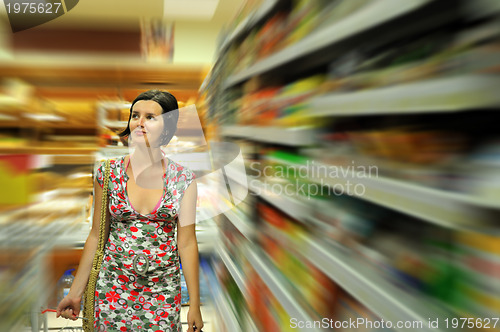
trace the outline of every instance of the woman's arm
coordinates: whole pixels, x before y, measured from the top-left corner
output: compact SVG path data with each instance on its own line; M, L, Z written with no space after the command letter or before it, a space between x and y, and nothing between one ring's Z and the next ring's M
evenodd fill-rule
M75 320L74 316L78 316L80 312L80 302L88 282L94 256L97 249L99 238L99 232L103 189L98 182L94 179L94 193L93 206L94 204L93 215L92 228L86 241L84 247L75 278L68 294L58 305L56 317L61 316ZM106 208L106 228L105 239L107 239L109 235L109 210Z
M177 242L181 261L190 299L190 305L187 317L188 323L188 332L193 332L193 324L199 332L203 326L200 308L199 281L199 265L198 248L195 230L196 214L197 190L196 180L193 180L185 192L180 204L179 219L179 225L177 233Z

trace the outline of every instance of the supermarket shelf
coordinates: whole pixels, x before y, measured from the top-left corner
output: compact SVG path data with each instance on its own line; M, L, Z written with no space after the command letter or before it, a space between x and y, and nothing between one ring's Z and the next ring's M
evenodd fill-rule
M262 5L255 10L251 13L242 21L238 25L228 37L224 41L220 46L219 55L226 50L227 47L237 39L241 37L248 32L259 22L266 16L267 16L279 1L280 0L266 0L268 1L263 1Z
M94 155L92 154L78 155L74 154L76 155L54 155L50 157L50 160L51 164L64 165L80 165L85 164L90 165L94 164L95 160ZM92 190L92 188L89 189Z
M210 72L202 83L199 90L201 92L205 90L208 86L217 72L217 67L222 64L224 59L223 54L229 47L233 43L238 39L242 38L246 34L271 12L281 0L266 0L246 17L233 29L231 34L227 36L220 46L218 52L217 59Z
M248 291L246 285L245 279L243 275L239 270L239 268L234 262L229 255L226 249L221 243L223 242L221 240L216 246L216 252L217 252L227 268L245 298L248 298Z
M127 127L128 121L117 121L103 120L102 125L109 128L114 128L123 129Z
M23 146L17 147L0 147L0 153L7 154L35 154L70 155L81 155L92 154L96 152L99 148L91 147L57 147Z
M205 65L185 65L165 63L150 63L143 61L137 56L124 56L86 53L78 54L57 53L49 57L41 55L28 55L20 57L4 58L0 64L0 74L4 77L14 77L27 82L36 82L41 85L49 83L53 86L67 86L75 85L101 87L114 87L128 85L136 85L145 83L154 84L169 84L170 89L198 89L206 70Z
M500 12L500 2L495 0L475 0L477 1L464 2L464 12L467 12L471 17L476 18L491 17L491 16Z
M495 87L499 85L500 78L486 75L462 75L461 76L433 79L424 81L349 93L327 95L315 98L310 102L311 116L365 115L382 114L423 113L432 112L451 112L478 108L497 107L500 103L500 96Z
M380 317L387 321L395 322L400 321L419 321L423 323L423 327L418 331L446 331L441 324L440 329L430 328L426 325L429 319L434 320L439 317L440 321L452 314L432 302L427 297L414 293L410 294L390 283L374 268L359 260L343 250L333 247L326 248L320 241L303 236L298 240L268 226L268 233L283 246L297 248L299 253L327 275L338 284ZM399 331L409 331L403 328Z
M259 275L269 288L270 290L289 315L291 317L295 318L299 321L312 321L314 320L299 304L285 284L281 279L282 279L280 275L272 265L264 259L253 249L247 246L246 249L246 256L251 264ZM318 329L307 329L308 331L322 331Z
M254 233L254 228L250 225L250 221L246 220L245 216L240 215L243 213L239 212L235 212L234 210L228 210L224 212L224 214L231 222L248 240L253 241Z
M83 218L77 217L61 217L54 221L47 224L37 224L20 220L16 223L5 223L5 218L9 217L4 215L0 220L0 248L9 249L27 249L39 248L47 249L55 246L70 247L78 246L85 241L89 233L89 224L79 221ZM23 223L24 227L19 227L19 223ZM27 244L25 239L30 239Z
M292 146L306 146L316 144L315 135L315 130L311 128L300 127L290 128L277 127L271 126L267 127L257 126L245 126L234 125L230 126L223 126L220 131L221 135L228 137L234 137L243 138L256 141Z
M274 193L269 186L259 180L249 178L249 189L285 213L294 218L300 221L306 220L308 216L312 214L311 206L299 200L287 195L283 193L282 187ZM278 184L273 184L274 188L278 187Z
M2 115L3 119L0 117L0 128L26 128L35 129L39 128L46 129L85 129L89 130L92 129L97 130L97 124L92 122L86 123L74 123L69 120L63 122L41 121L37 121L29 119L23 118L15 118L12 120L8 120L5 115Z
M213 219L204 219L203 222L197 221L195 228L197 239L199 244L204 244L206 249L213 247L216 243L212 240L218 235L218 228ZM197 216L197 220L201 220L198 218ZM198 210L197 213L198 216Z
M100 148L97 153L96 156L96 160L113 158L117 158L122 156L127 155L130 153L130 148L125 146L105 146L107 147Z
M491 216L485 213L484 209L500 209L499 202L490 202L481 200L466 194L455 193L423 186L399 180L379 176L371 178L357 178L352 172L346 178L339 178L320 176L321 172L317 170L309 173L313 175L309 180L335 188L349 188L350 184L353 196L402 212L445 227L461 230L492 232L498 233L498 229L491 226ZM317 162L316 167L329 167L325 165L321 166ZM359 195L354 194L357 185Z
M208 268L204 270L204 274L208 280L210 291L214 300L214 303L218 313L222 316L225 325L228 331L233 331L237 332L242 330L232 310L231 305L225 297L224 293L220 287L217 279L213 272L208 270Z
M344 19L318 31L313 32L309 36L298 42L282 50L277 52L247 68L229 77L224 84L225 89L235 85L249 78L263 73L292 61L313 53L321 49L387 22L415 10L420 7L432 1L432 0L410 0L401 2L397 0L380 0L382 1L372 2Z
M244 315L245 315L246 323L243 329L244 331L253 332L259 332L259 331L253 319L248 311L246 311Z
M71 228L58 238L54 245L58 247L68 247L83 248L90 232L90 226L87 222L83 222L77 225L76 225Z

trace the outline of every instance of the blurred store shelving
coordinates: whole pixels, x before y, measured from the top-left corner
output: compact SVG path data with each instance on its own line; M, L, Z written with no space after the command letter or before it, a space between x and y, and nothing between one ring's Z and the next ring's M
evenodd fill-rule
M52 308L56 306L56 282L65 270L78 267L83 247L91 227L92 191L94 168L98 160L127 154L128 150L118 138L117 133L125 128L129 110L123 107L149 84L161 84L170 79L177 81L171 86L181 105L193 103L205 72L204 66L147 65L140 62L112 62L88 56L84 61L70 57L66 60L30 61L6 61L0 65L1 90L0 95L0 160L2 191L0 195L0 235L1 239L0 274L2 293L0 300L0 331L35 331L61 325L60 321L41 314L41 308ZM213 228L208 220L197 225L201 252L211 251L209 239ZM100 115L103 104L119 105ZM206 160L197 161L194 155L188 155L191 162L202 166ZM176 145L190 145L179 137ZM207 170L200 169L201 174Z
M498 278L500 193L499 168L500 137L495 127L500 100L497 93L500 31L499 7L494 2L440 1L279 1L249 1L221 39L218 57L199 93L205 98L211 122L221 141L233 141L241 147L248 174L231 177L229 185L249 188L248 197L218 220L220 239L213 265L233 308L241 331L251 330L245 324L253 324L259 331L324 330L335 329L321 319L338 321L361 318L395 323L385 330L429 330L467 329L456 321L466 321L478 328L500 328L492 322L500 314ZM396 322L420 322L422 326L396 327ZM234 324L228 319L225 331L235 331ZM371 330L376 328L360 327L337 330ZM439 327L428 324L439 318Z

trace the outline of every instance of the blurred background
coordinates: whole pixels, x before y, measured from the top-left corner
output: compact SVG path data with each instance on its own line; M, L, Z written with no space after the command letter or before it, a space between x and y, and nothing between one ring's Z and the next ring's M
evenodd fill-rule
M391 331L500 330L500 132L498 126L500 51L500 1L490 0L200 0L108 1L85 0L52 21L13 34L5 6L1 5L0 46L0 284L0 331L78 330L79 322L67 322L41 310L55 307L77 268L92 216L92 183L95 161L129 153L117 134L127 125L129 104L140 92L153 88L171 91L183 106L195 105L208 146L199 136L191 121L183 122L168 149L180 163L186 162L197 175L199 192L197 230L200 252L202 311L207 331ZM223 182L216 183L204 176L217 170L209 142L235 142L241 151L247 173L226 170ZM206 219L206 207L216 205L226 212ZM245 199L237 205L231 195L248 191ZM373 323L353 326L341 323L359 319ZM183 305L190 302L183 284Z

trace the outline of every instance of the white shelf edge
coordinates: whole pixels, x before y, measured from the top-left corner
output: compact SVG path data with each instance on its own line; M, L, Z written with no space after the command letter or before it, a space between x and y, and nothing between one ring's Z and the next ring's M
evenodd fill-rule
M110 127L117 128L117 127L122 128L126 127L128 123L128 121L123 121L113 120L115 121L109 120L103 120L102 125L106 127Z
M223 53L230 44L243 33L250 30L255 24L272 10L279 0L266 0L257 8L255 9L233 29L233 31L222 43L220 47L218 52L219 56Z
M351 195L353 197L365 200L424 220L445 227L458 230L486 232L492 234L498 234L499 230L490 225L488 214L484 214L484 208L491 209L500 209L500 206L489 202L485 202L466 194L455 193L410 183L400 180L382 177L372 178L332 178L317 176L313 176L308 179L322 185L326 185L333 188L337 185L347 186L347 180L352 186L361 185L365 190L364 195ZM283 194L279 195L272 192L259 179L248 177L248 186L251 191L290 216L300 221L307 220L312 212L310 207L306 204ZM316 166L329 167L316 162ZM321 172L317 171L312 174L318 174Z
M231 137L237 137L262 142L279 144L291 146L308 146L316 143L315 136L315 129L312 128L292 127L287 128L274 126L253 126L231 125L221 127L221 135Z
M248 298L248 291L246 286L245 279L241 273L240 273L239 269L229 255L226 250L223 246L220 241L216 246L216 250L228 270L245 298Z
M218 309L219 314L223 317L224 321L223 324L230 329L229 331L241 332L241 329L228 301L224 296L219 284L216 275L213 276L215 284L211 284L210 291L214 300L215 307ZM208 283L209 283L212 278L208 278Z
M380 0L367 5L340 21L334 23L327 27L313 33L302 40L261 60L247 68L227 78L224 84L224 90L250 77L257 75L321 49L349 37L412 11L434 0L408 0L402 2L398 0Z
M297 302L297 301L287 288L286 286L282 284L278 277L274 267L264 261L258 255L255 250L247 246L245 250L246 256L251 264L259 275L269 288L278 301L283 307L290 317L295 318L300 321L308 321L310 322L314 320ZM323 331L319 329L298 329L304 331Z
M252 317L248 311L245 311L245 315L247 324L245 327L246 328L245 332L259 332L257 327Z
M431 79L391 86L346 93L335 93L314 98L310 102L311 116L329 116L383 114L389 114L449 112L464 110L471 108L498 106L500 102L500 96L495 88L500 82L500 78L490 75L475 75L474 74Z
M249 222L244 220L239 216L232 210L228 210L224 212L225 215L231 222L248 240L252 241L253 235L254 232L252 227L249 224Z
M380 317L391 322L404 321L422 321L424 328L418 331L445 331L445 329L431 329L426 326L428 319L445 318L450 313L427 301L425 297L417 294L413 296L393 285L382 277L376 269L357 261L341 250L333 247L326 249L317 241L304 237L299 241L284 234L276 234L271 227L268 232L279 242L290 244L301 249L302 256L306 258L340 286ZM401 332L409 330L402 328Z
M343 178L332 178L321 176L311 176L311 181L334 188L338 184L347 188L349 182L353 187L359 185L366 190L363 195L352 195L352 197L363 199L442 226L454 229L472 231L493 232L494 228L489 226L488 216L483 213L483 208L499 208L499 206L483 202L469 195L454 193L410 183L403 181L384 177L366 178L347 177ZM329 167L316 162L316 166ZM318 170L312 174L319 174Z

